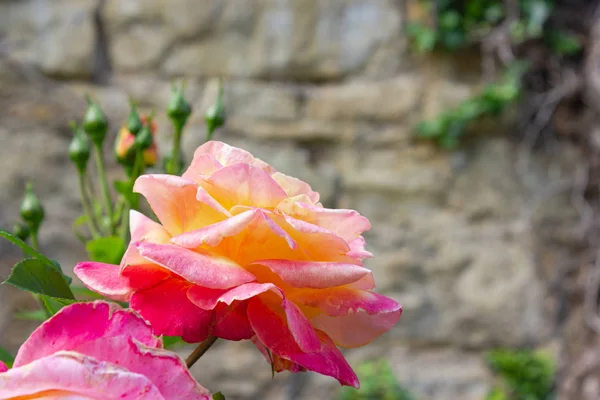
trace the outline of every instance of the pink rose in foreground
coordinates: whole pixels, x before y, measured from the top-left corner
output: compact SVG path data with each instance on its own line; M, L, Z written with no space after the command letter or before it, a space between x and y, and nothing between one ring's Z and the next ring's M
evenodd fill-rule
M177 355L162 348L162 340L153 336L150 326L132 311L120 309L116 304L98 301L93 303L79 303L66 307L35 330L19 350L12 369L8 369L0 361L0 399L53 399L156 400L186 399L203 400L210 399L208 391L197 383Z
M182 336L188 342L202 341L210 335L231 340L251 339L277 370L310 370L334 377L342 384L358 387L357 377L336 346L351 348L363 346L390 329L399 319L402 309L396 301L373 292L374 281L370 270L362 266L362 260L372 255L366 251L362 233L370 228L369 221L355 211L326 209L319 202L319 195L306 183L278 172L246 151L213 140L196 149L192 163L182 177L166 175L144 175L137 180L134 190L144 195L161 223L159 224L134 211L130 219L132 240L120 266L89 262L77 264L75 272L88 287L110 298L129 301L131 306L150 322L158 334Z

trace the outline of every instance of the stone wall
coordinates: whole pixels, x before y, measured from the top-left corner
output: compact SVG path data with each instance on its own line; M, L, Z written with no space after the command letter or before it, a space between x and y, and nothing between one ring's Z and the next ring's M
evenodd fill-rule
M554 335L553 307L538 255L545 248L560 254L561 245L553 242L562 223L575 217L566 199L545 194L557 175L569 174L577 154L566 147L555 153L523 154L509 122L480 125L477 137L452 154L413 140L413 126L420 120L456 104L477 89L479 59L472 55L417 57L410 54L403 31L408 5L395 0L0 0L0 226L9 227L14 221L25 180L31 178L48 211L41 238L45 252L70 267L86 256L70 231L71 222L80 214L74 170L65 157L71 135L67 121L82 116L86 91L96 97L112 121L112 139L128 111L128 95L137 100L145 110L165 110L172 78L186 78L186 93L195 108L183 141L188 159L205 136L202 114L216 96L216 77L226 78L225 101L229 116L227 126L216 134L218 139L245 148L282 171L309 181L327 204L356 209L371 219L373 228L366 237L375 256L368 264L374 271L379 290L403 303L404 313L397 327L367 348L347 353L353 364L371 357L388 357L399 379L421 399L483 399L491 383L482 352L498 346L544 346ZM193 369L207 387L224 391L228 399L283 398L285 389L304 386L297 398L331 398L337 385L330 379L308 375L283 385L285 374L271 381L269 367L247 343L222 343ZM26 298L5 287L0 288L0 344L14 350L32 325L10 317L13 310L35 306ZM168 149L171 130L162 112L158 115L161 150ZM19 254L2 242L3 276ZM116 178L121 172L114 164L110 174ZM7 333L20 332L17 339Z

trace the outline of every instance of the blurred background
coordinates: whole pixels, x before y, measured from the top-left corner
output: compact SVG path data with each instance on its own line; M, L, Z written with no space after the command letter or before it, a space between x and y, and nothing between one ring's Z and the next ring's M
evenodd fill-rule
M221 391L230 399L413 399L417 400L544 399L600 399L600 324L597 312L600 268L597 264L600 127L600 23L596 0L555 0L0 0L0 228L10 229L16 220L26 180L32 180L47 212L40 236L42 251L68 269L88 257L70 229L81 212L76 172L66 156L72 133L68 123L83 118L86 92L96 99L112 123L106 153L111 178L117 179L124 173L114 160L112 144L129 111L129 97L137 101L144 112L157 111L159 152L164 156L170 147L172 128L165 115L172 79L186 79L185 93L194 110L182 138L187 162L205 136L204 113L217 96L219 78L223 78L227 121L214 138L250 151L283 172L310 182L327 207L354 208L371 220L372 228L366 235L378 291L399 300L405 311L396 328L365 348L346 353L362 378L362 391L340 391L334 379L307 374L272 376L269 366L250 343L218 343L192 370L207 388ZM15 352L36 324L17 315L37 305L30 295L5 285L0 286L0 346ZM0 278L4 279L22 254L7 243L0 242Z

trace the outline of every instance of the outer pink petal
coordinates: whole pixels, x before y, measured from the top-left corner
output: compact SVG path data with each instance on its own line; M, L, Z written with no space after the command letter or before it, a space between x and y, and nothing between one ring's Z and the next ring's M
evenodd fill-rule
M287 197L285 192L270 175L261 169L252 165L243 163L238 163L227 166L217 171L207 178L205 183L200 183L219 203L229 210L235 206L243 205L252 207L263 208L274 208L280 202Z
M137 265L127 265L121 270L121 275L127 278L130 286L134 291L137 290L148 289L171 277L172 275L170 271L155 264L148 263L148 261L144 259L147 264Z
M286 316L288 328L300 349L304 352L311 353L316 351L320 351L321 347L319 336L309 321L300 309L292 302L284 298L282 304Z
M80 280L81 279L85 286L98 293L113 300L128 301L133 289L129 285L128 279L124 277L120 274L120 265L115 265L96 262L82 262L75 265L74 272Z
M135 210L131 210L129 217L131 241L149 241L155 243L167 243L171 236L167 230L161 225Z
M1 360L0 362L0 373L4 372L8 370L8 368Z
M166 245L162 245L145 242L141 242L137 244L138 250L143 257L179 275L188 281L201 286L216 289L224 289L250 282L256 280L255 276L248 272L231 260L215 255L204 254L186 249L182 247L170 244Z
M312 325L325 332L340 346L350 348L363 346L389 330L396 324L402 313L402 307L393 299L371 292L343 287L324 290L302 290L293 294L293 299L300 304L322 310L323 314L311 318Z
M363 236L359 236L359 237L349 242L350 251L346 254L349 256L361 260L371 258L373 254L365 250L366 243Z
M253 263L266 266L293 287L304 288L326 288L344 285L357 281L367 275L371 274L371 271L366 268L352 264L287 260L258 260Z
M243 301L272 289L277 289L275 285L268 283L263 284L257 283L247 283L229 290L225 289L214 289L198 286L193 286L188 290L187 295L191 302L197 306L205 310L211 310L215 308L219 302L220 302L230 305L235 301Z
M141 314L144 318L150 322L155 333L161 335L180 336L187 342L191 343L203 341L208 335L213 317L213 313L200 309L188 300L186 293L191 285L181 280L170 279L152 288L135 292L131 297L130 306Z
M318 351L307 353L301 350L288 329L285 319L257 298L249 300L248 309L248 317L251 325L256 333L258 340L274 353L281 357L298 364L310 370L336 378L341 384L359 388L359 383L357 377L341 353L324 333L319 332L321 347Z
M313 191L308 183L301 180L284 174L279 172L277 172L272 175L272 177L284 190L289 197L294 197L300 195L306 195L307 197L313 204L319 202L319 193Z
M63 391L67 394L84 396L95 399L100 392L105 400L164 400L163 396L147 377L129 371L112 363L102 362L78 353L62 351L52 355L36 360L23 367L14 368L0 375L0 398L7 399L15 397L31 395L46 391L54 390Z
M116 364L130 371L147 377L161 393L165 399L205 399L209 392L197 383L192 377L178 355L169 351L146 346L128 337L122 337L102 338L95 342L91 342L78 351L83 354L94 354L96 359Z
M263 210L257 209L250 209L234 216L226 220L195 231L185 233L177 236L171 239L172 242L180 246L188 248L196 248L205 244L212 247L218 246L224 238L235 236L245 231L245 229L251 228L254 235L257 230L257 224L266 229L270 233L280 237L285 240L290 248L295 249L297 245L290 235L286 232L269 217Z
M193 230L222 220L227 217L208 205L197 201L197 184L191 180L169 175L142 175L136 181L133 191L142 193L167 231L172 235L176 235L186 231Z
M325 315L319 315L311 319L312 324L318 329L327 333L337 345L346 348L355 348L364 346L391 329L398 321L402 312L401 308L398 310L372 315L362 312L337 317L333 317Z
M134 338L144 344L153 347L161 347L161 340L153 336L151 327L133 311L121 309L115 304L102 301L97 301L92 303L77 303L64 308L51 318L39 326L24 343L19 350L15 359L14 367L18 367L54 353L61 350L76 350L81 346L88 342L97 340L103 337L115 337L125 335Z
M237 163L246 163L261 168L270 175L276 172L271 166L259 159L254 157L252 154L242 149L231 146L219 141L209 141L202 145L195 151L193 164L194 166L196 158L206 154L210 155L223 166L228 166Z

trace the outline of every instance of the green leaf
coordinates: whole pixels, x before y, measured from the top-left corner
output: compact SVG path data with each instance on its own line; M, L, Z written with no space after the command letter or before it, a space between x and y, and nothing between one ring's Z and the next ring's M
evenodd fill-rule
M31 247L26 243L17 237L6 231L0 230L0 237L2 237L21 248L23 252L33 257L33 258L41 261L45 264L53 268L61 274L69 285L71 283L72 279L64 274L60 265L56 260L52 260L48 258L36 250Z
M216 392L218 393L213 394L213 400L226 400L224 395L220 392Z
M14 356L4 348L0 347L0 361L4 363L7 367L11 368L13 364L14 360Z
M137 209L139 205L139 198L138 194L133 192L133 182L127 181L115 181L114 186L116 191L123 196L131 208Z
M21 312L15 314L15 318L23 320L38 321L44 321L47 319L47 315L45 311L43 310L37 310L33 311L29 311Z
M86 249L91 260L98 262L113 264L119 264L126 250L125 243L122 239L116 236L110 236L108 237L104 237L92 240L86 243Z
M183 339L181 337L177 336L163 336L162 339L164 348L169 349L171 349L180 345L184 343Z
M89 297L95 299L103 299L105 298L101 295L85 287L81 286L71 286L72 293L73 292L76 296L77 297L81 296L84 297Z
M56 314L61 309L65 306L72 304L77 303L78 300L61 298L44 295L40 297L43 303L46 308L50 313L52 315Z
M35 293L55 297L59 297L67 299L75 299L71 291L68 283L61 272L54 267L47 264L37 259L25 259L14 266L10 275L4 283L8 283L18 288Z

